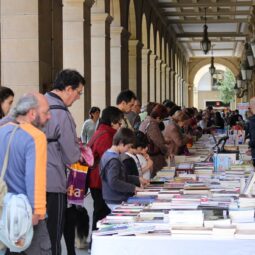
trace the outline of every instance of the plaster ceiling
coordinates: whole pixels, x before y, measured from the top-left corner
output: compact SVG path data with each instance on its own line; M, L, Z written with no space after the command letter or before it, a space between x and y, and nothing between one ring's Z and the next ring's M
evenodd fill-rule
M248 26L251 16L252 8L255 1L249 0L157 0L159 10L164 17L168 25L176 35L178 42L182 45L185 50L188 57L207 57L211 55L210 51L206 56L200 48L200 41L202 40L203 30L203 26L205 22L205 7L206 9L206 13L209 39L210 39L213 46L213 55L223 57L223 56L230 57L240 57L246 37L248 33Z

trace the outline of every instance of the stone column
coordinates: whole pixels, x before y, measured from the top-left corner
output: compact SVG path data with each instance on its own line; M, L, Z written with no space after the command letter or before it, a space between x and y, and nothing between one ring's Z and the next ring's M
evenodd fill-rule
M137 40L129 40L129 89L132 90L137 96L137 85L138 87L137 80L137 52L139 41Z
M187 90L188 96L188 107L194 106L193 101L193 88L192 84L187 84L188 86L188 92Z
M183 95L184 86L184 82L183 78L180 78L180 98L181 106L185 105L184 104Z
M110 105L111 100L110 97L110 24L113 18L107 13L99 13L97 12L93 13L93 8L92 6L91 21L92 24L91 29L91 67L92 71L91 76L91 104L96 105L103 109L108 105Z
M188 107L188 87L186 82L184 79L183 84L183 105L186 107Z
M63 3L63 68L69 68L74 69L84 75L84 27L83 0L76 0L75 2L71 0L64 0ZM84 112L84 95L82 95L80 99L74 103L70 109L75 120L77 128L77 133L80 134L81 128L84 120L88 118L88 112ZM84 93L88 93L86 90L87 83L84 88Z
M128 62L128 58L123 55L126 54L127 56L128 48L128 44L129 32L125 29L123 27L119 27L111 26L111 81L111 105L116 105L116 99L121 90L129 88L128 87Z
M163 63L161 65L161 102L162 102L167 98L166 93L166 65L167 64Z
M26 1L14 0L1 0L1 73L2 77L1 81L1 85L11 87L15 93L15 100L19 98L24 92L41 91L45 90L43 84L48 84L52 82L54 66L61 62L58 68L62 68L62 51L59 55L59 63L55 58L56 49L53 40L60 42L58 48L62 49L62 42L57 35L61 35L61 32L57 33L55 29L58 25L60 20L62 20L62 9L59 0L52 2L52 0L41 1L35 0ZM45 18L47 12L47 19Z
M155 54L151 54L150 57L150 87L149 92L150 98L149 98L151 102L155 102L156 100L156 62L157 56Z
M170 99L171 98L170 94L171 82L171 69L167 64L166 66L166 99Z
M160 103L161 101L161 93L162 89L161 84L161 66L162 60L158 59L156 61L156 102Z
M84 112L87 113L91 107L91 9L95 1L93 0L85 0L83 8L84 10L83 15L84 13L84 30L83 34L84 48L84 57L83 55L84 61L83 59L84 67L84 73L86 81L86 83L84 93Z
M198 96L199 92L196 86L195 88L194 86L195 85L191 86L191 90L193 102L192 102L194 107L198 108Z
M142 51L142 90L141 99L142 105L146 104L149 100L150 96L149 98L150 79L150 75L149 60L151 51L149 49L145 48L143 48Z
M175 96L175 83L176 85L175 78L175 74L176 74L174 70L172 68L171 71L171 85L170 89L171 93L171 98L170 98L173 102L177 103L177 100Z
M179 98L179 76L176 72L175 77L175 87L174 85L175 92L175 96L176 102L179 106L180 105Z

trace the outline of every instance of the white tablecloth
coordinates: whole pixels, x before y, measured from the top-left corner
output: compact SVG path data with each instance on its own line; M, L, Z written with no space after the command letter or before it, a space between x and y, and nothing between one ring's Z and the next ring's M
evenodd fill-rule
M220 238L209 236L194 237L194 236L177 237L165 236L97 236L93 235L92 250L92 255L255 255L255 240L245 240L230 238Z

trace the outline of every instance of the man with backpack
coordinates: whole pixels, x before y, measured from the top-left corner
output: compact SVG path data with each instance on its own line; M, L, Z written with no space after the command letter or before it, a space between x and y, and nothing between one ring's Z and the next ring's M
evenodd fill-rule
M28 202L28 207L32 207L32 219L24 217L20 219L21 215L15 215L19 211L11 211L10 219L5 223L5 217L1 218L6 227L4 230L9 229L6 233L5 240L9 240L9 245L7 245L11 250L15 249L10 238L15 234L12 231L23 233L24 237L19 241L22 246L26 243L26 239L30 233L24 233L23 227L32 223L34 227L34 235L30 246L25 250L25 254L29 255L36 254L40 254L51 255L51 246L45 220L46 212L46 172L47 144L45 134L40 130L50 118L49 106L44 96L38 93L31 93L25 95L19 99L11 114L12 121L4 125L0 129L0 165L1 173L5 171L4 178L9 193L16 195L26 195ZM5 169L4 158L8 162ZM7 213L4 207L2 216ZM12 254L9 250L6 254Z
M47 213L48 215L47 224L52 246L52 255L61 255L61 238L63 233L67 203L67 188L66 165L70 165L76 162L80 159L80 151L76 131L76 126L72 116L68 109L76 100L80 99L85 84L85 80L76 70L65 69L58 74L53 84L53 90L45 95L50 106L52 118L45 127L45 131L48 142L47 178Z

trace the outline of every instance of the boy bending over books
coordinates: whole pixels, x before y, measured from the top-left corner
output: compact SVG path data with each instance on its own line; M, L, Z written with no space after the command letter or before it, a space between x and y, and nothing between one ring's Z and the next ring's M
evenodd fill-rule
M134 195L138 191L142 191L144 186L148 184L148 181L140 177L132 175L128 175L126 170L123 164L120 159L120 154L126 152L133 144L135 139L134 132L127 128L121 128L116 133L113 138L113 143L112 147L105 152L102 157L100 163L100 174L102 181L102 189L103 197L108 207L112 210L130 197Z

